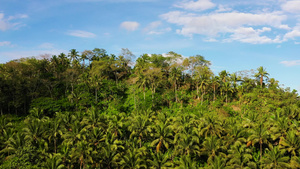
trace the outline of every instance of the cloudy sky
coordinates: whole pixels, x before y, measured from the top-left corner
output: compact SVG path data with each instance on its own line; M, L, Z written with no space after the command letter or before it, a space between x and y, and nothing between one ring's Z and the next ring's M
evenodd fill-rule
M108 53L119 54L122 48L128 48L137 56L146 53L162 54L171 51L187 56L199 54L212 62L211 68L216 74L222 70L226 70L232 73L237 71L255 69L262 65L270 75L286 87L300 91L300 0L253 0L249 1L233 0L41 0L0 0L0 63L4 63L10 60L22 57L37 56L44 54L58 54L62 52L67 53L72 48L82 51L86 49L102 48L106 49Z

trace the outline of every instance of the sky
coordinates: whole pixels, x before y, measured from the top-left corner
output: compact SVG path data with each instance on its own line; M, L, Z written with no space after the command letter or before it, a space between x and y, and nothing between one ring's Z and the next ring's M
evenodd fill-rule
M283 88L289 87L300 91L300 0L253 0L249 1L233 0L0 0L0 63L5 63L11 60L23 57L39 56L45 54L56 55L62 52L68 54L70 49L75 49L81 52L85 50L91 50L95 48L105 48L109 54L119 54L122 48L127 48L138 57L143 54L162 54L173 51L186 57L200 54L212 63L211 68L216 75L223 70L233 73L238 71L256 69L261 66L265 68L271 78L275 78Z

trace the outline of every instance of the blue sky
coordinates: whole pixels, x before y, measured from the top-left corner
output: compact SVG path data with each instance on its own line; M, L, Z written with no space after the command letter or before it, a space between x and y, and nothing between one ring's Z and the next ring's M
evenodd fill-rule
M86 49L102 48L106 49L108 53L119 54L122 48L128 48L137 56L146 53L151 53L161 54L173 51L187 57L198 54L203 56L212 63L211 68L216 74L224 69L231 73L243 70L257 69L261 65L269 72L271 78L278 80L283 86L300 91L300 0L254 0L250 1L228 0L92 0L0 0L0 63L4 63L10 60L22 57L58 54L62 52L67 53L72 48L82 51Z

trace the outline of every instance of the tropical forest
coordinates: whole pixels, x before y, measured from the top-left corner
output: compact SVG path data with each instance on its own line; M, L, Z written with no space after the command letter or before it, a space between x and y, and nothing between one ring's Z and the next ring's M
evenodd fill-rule
M50 169L87 169L91 168L112 169L165 169L169 168L188 169L208 168L213 169L300 168L300 100L297 91L285 88L269 74L267 68L263 66L249 70L213 72L211 62L199 54L187 57L172 51L165 54L144 54L137 57L127 48L123 48L119 54L109 54L105 49L96 48L92 50L79 51L72 49L66 53L23 58L0 64L0 169L33 169L37 168Z

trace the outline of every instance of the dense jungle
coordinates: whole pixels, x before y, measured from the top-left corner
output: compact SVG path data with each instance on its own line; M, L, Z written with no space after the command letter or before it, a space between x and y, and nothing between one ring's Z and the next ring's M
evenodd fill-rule
M245 168L300 168L300 101L297 91L285 88L262 67L234 72L222 71L214 74L210 62L200 55L185 57L172 51L165 54L144 54L136 58L130 50L124 49L117 55L107 53L105 49L96 48L80 52L73 48L67 53L51 56L47 55L19 59L0 64L0 168L6 169L41 168L49 169L74 168L129 168L176 168L180 169L209 168L213 169L230 168L234 169Z

